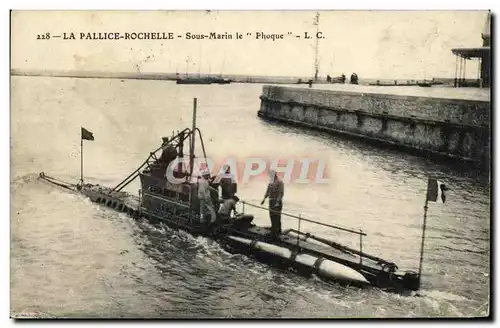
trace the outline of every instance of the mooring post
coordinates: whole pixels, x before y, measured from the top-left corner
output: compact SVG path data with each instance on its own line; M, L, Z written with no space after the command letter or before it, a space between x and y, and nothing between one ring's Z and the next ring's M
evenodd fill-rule
M362 265L362 240L363 232L360 228L360 235L359 233L360 239L360 265Z
M197 102L197 98L193 98L193 115L192 126L191 137L190 158L190 178L192 178L193 168L194 164L195 148L195 138L196 120Z
M454 83L454 87L457 87L458 85L457 77L458 75L458 55L455 55L456 60L455 64L455 68Z
M298 219L298 226L297 241L297 247L299 247L300 235L300 230L301 218L301 214L299 214Z

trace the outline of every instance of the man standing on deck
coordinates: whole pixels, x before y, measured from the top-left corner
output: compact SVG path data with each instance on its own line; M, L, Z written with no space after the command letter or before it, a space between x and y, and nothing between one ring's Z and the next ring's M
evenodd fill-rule
M225 165L223 168L223 172L224 172L219 178L219 184L221 188L221 199L226 200L230 199L236 194L237 190L237 185L234 176L231 172L230 167L229 165Z
M209 179L209 173L204 173L203 175L198 177L198 197L200 204L200 214L202 219L205 219L206 214L210 214L210 220L207 224L213 223L216 219L216 215L213 204L210 190L211 188L209 184L208 177Z
M268 196L269 198L269 211L271 223L271 236L276 240L281 232L281 212L283 204L282 202L284 194L284 185L282 181L278 178L277 172L271 170L269 174L270 180L264 198L261 203L262 206Z

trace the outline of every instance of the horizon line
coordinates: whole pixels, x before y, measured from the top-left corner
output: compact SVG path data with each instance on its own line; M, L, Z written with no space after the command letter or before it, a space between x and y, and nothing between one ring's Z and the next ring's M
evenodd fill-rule
M167 80L171 79L191 77L226 77L245 78L249 79L254 78L285 79L291 79L307 81L309 79L315 80L312 76L296 75L267 75L245 74L199 73L175 72L144 72L116 71L116 72L100 70L62 70L28 69L10 68L10 74L16 76L31 76L78 77L113 78L138 78L155 77L159 79L163 78ZM444 77L421 77L417 78L413 77L386 77L382 78L378 77L359 77L359 80L399 81L404 80L413 81L439 79L447 80L452 79L454 81L455 77L442 76ZM326 80L326 76L317 79L321 81ZM85 76L82 74L89 74L94 76ZM341 75L331 76L333 79ZM476 80L473 78L467 78L467 80ZM350 76L346 74L346 80Z

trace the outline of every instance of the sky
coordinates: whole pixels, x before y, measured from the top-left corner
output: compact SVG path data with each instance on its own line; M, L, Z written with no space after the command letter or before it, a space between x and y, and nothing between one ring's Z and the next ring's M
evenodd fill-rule
M11 68L22 70L61 70L158 73L163 72L291 76L310 76L314 75L315 39L295 38L307 32L314 37L316 30L314 23L316 11L80 11L13 11L11 17ZM480 47L482 43L481 34L485 27L487 11L319 11L319 30L324 38L318 41L319 76L357 73L360 78L409 78L454 77L456 62L450 48L463 47ZM81 40L79 33L117 32L121 34L137 32L170 32L184 37L171 40ZM186 40L185 36L188 32L192 34L227 33L233 35L233 40ZM76 41L52 38L48 40L36 39L41 34L62 35L75 33ZM477 78L478 61L467 61L466 77ZM284 34L283 39L275 40L254 39L258 32L266 34ZM243 34L243 39L236 39L235 32Z

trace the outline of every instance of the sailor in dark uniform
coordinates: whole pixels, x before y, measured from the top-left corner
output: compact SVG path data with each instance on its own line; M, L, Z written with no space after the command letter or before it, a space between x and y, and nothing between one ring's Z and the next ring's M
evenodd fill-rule
M221 203L219 197L219 184L217 181L216 176L213 176L209 178L209 184L210 196L216 213L217 212L218 212Z
M350 83L353 84L358 84L358 75L356 73L352 73L350 80Z
M226 165L224 168L224 173L221 177L219 183L219 184L221 188L221 198L224 200L230 199L236 194L237 190L237 185L234 177L230 170L230 166Z

